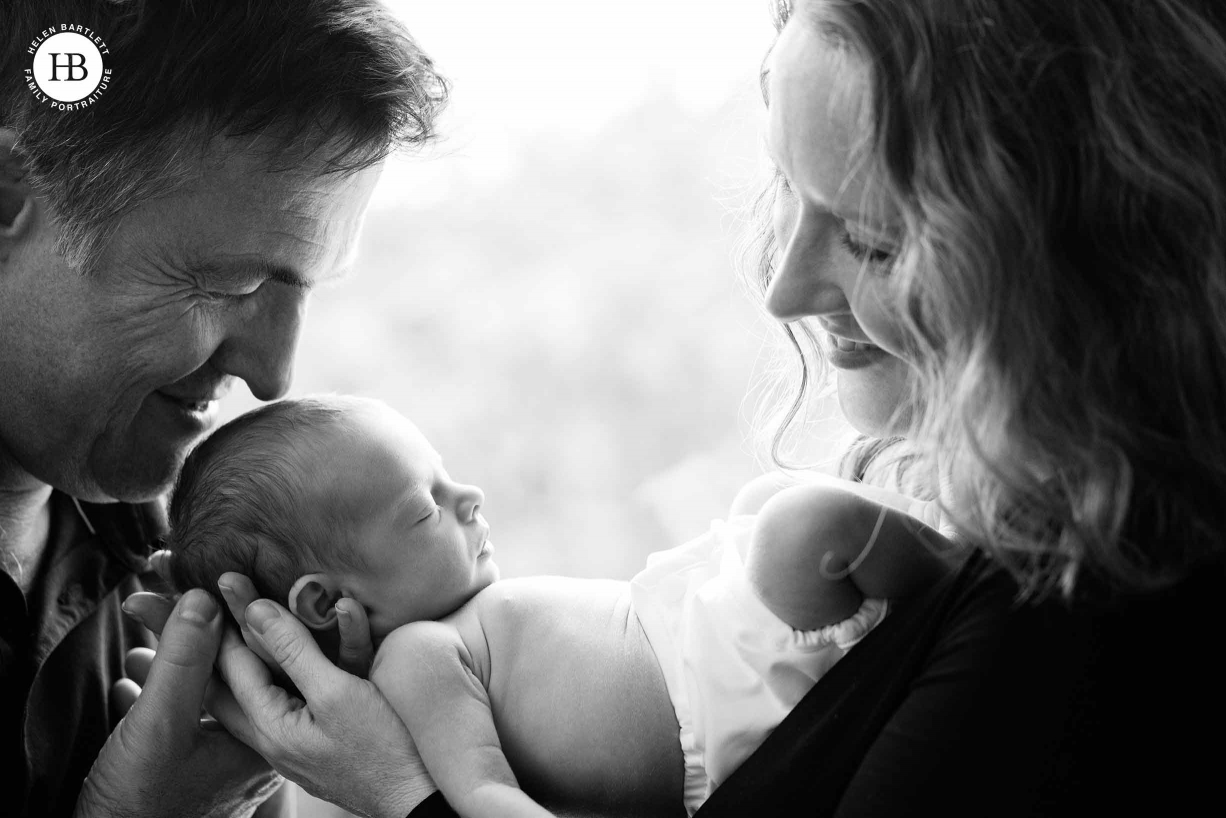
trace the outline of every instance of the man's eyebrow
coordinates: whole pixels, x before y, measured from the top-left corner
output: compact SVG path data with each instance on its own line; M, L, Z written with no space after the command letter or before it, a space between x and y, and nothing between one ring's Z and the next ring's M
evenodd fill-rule
M195 274L216 279L255 278L272 281L303 290L312 290L317 283L305 278L292 268L264 259L238 259L230 261L221 261L213 259L189 261L188 269ZM329 282L344 280L351 274L351 268L347 266L337 270L334 276L329 276Z

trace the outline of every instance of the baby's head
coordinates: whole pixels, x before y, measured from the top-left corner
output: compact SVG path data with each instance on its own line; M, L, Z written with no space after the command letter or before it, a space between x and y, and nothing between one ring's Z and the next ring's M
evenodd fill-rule
M283 603L310 627L323 631L335 627L335 601L350 596L366 608L376 641L406 622L443 617L498 578L485 519L478 513L485 497L479 488L454 482L443 469L441 459L413 424L381 402L350 397L328 396L283 401L263 406L225 425L199 445L186 460L170 503L172 575L177 588L203 587L215 592L218 577L229 570L249 575L262 595Z

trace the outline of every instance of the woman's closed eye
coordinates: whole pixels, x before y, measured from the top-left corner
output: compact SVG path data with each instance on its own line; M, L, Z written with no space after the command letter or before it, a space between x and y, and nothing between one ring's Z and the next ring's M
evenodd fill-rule
M844 224L840 236L841 242L845 250L855 258L873 265L883 265L893 261L896 254L892 251L861 243L852 238L848 228Z
M856 259L874 266L881 266L886 265L893 261L896 255L894 251L863 243L853 238L845 222L840 229L840 242L843 248ZM786 201L795 200L795 195L786 177L780 169L775 168L776 195L781 197Z

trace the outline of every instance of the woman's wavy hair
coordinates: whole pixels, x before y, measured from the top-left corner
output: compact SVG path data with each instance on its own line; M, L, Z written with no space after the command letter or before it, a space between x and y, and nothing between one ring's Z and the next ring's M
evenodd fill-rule
M803 21L863 65L869 93L867 134L857 155L875 191L900 207L904 240L892 272L915 372L915 407L907 429L928 471L949 479L948 511L967 539L986 548L1017 577L1024 597L1093 589L1112 596L1163 589L1205 563L1221 564L1226 547L1226 101L1226 3L1214 0L824 0L805 4ZM759 278L764 287L774 249L766 240ZM804 380L783 426L795 419L808 385ZM779 4L779 23L785 22L790 8Z

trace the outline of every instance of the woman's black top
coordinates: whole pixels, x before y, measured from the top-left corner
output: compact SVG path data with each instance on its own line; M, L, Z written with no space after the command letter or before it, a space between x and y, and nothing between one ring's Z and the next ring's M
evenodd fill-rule
M855 816L940 815L1006 816L1152 814L1221 811L1226 800L1226 679L1219 604L1226 602L1226 574L1220 565L1207 568L1169 593L1105 607L1056 601L1017 606L1015 582L978 553L957 574L911 602L897 604L889 617L825 676L749 760L701 808L699 818L754 815Z
M921 596L893 604L891 615L830 671L735 774L722 784L697 813L697 818L767 815L842 816L953 815L995 816L1221 813L1226 799L1226 675L1219 605L1226 601L1226 570L1210 566L1168 593L1106 606L1060 601L1017 605L1014 580L977 553L956 573ZM440 796L414 810L414 817L452 814Z

